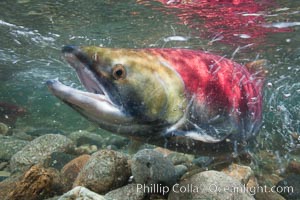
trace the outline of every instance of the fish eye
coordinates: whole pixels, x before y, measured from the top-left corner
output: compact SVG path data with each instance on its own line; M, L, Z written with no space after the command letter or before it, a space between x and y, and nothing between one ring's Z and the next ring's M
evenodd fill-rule
M115 80L124 79L126 76L126 72L125 67L121 64L116 64L113 69L112 71L112 75Z

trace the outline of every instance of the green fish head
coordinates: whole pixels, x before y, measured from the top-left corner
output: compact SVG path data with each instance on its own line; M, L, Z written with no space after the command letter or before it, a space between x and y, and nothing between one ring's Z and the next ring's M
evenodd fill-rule
M64 85L56 80L48 81L48 86L54 95L75 109L86 117L98 123L100 127L109 131L123 135L129 134L134 137L139 137L139 134L157 133L161 130L169 127L177 122L183 117L187 104L183 81L176 71L158 57L148 53L144 50L102 48L93 46L79 48L71 46L67 46L62 49L64 59L75 69L80 80L87 91L81 91Z

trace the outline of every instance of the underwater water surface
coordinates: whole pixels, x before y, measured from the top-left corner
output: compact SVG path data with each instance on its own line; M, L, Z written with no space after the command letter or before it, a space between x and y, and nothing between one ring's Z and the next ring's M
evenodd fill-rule
M12 129L21 129L31 131L41 129L48 130L52 132L67 132L90 129L99 132L94 125L50 94L45 84L46 80L58 78L66 84L81 88L75 73L61 57L61 47L65 45L94 45L106 47L125 48L143 48L154 47L185 48L203 50L229 58L241 63L246 63L258 59L264 59L268 61L264 93L263 125L258 138L259 148L277 152L280 158L287 159L292 155L300 155L300 1L289 0L241 1L213 1L196 1L130 0L126 1L108 0L96 0L84 1L74 0L62 1L18 0L14 1L2 0L0 6L0 101L18 106L25 110L25 114L19 115L14 113L16 120L12 122Z

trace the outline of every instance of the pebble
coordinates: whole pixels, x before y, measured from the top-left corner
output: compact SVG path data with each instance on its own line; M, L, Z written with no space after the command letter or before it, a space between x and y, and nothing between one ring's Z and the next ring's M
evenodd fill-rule
M126 138L120 136L114 135L112 135L103 139L103 143L102 148L107 148L105 147L112 145L110 146L114 146L118 149L122 149L121 148L129 144L130 142L130 140Z
M174 185L168 197L169 200L177 200L188 199L192 200L201 199L207 199L222 200L229 199L227 200L233 199L254 200L254 197L242 190L244 186L237 180L221 172L210 170L212 171L205 171L194 175L184 180L180 181L179 185ZM234 188L239 188L239 191L233 191Z
M0 182L4 180L10 176L11 174L9 172L5 171L0 171Z
M174 152L170 150L165 148L160 147L156 147L154 150L164 155L165 157L171 154L172 153Z
M59 173L57 170L49 168L50 169L46 169L39 165L33 165L29 170L24 173L21 177L15 184L15 186L10 188L7 192L7 199L14 200L20 199L33 200L42 199L53 196L58 194L62 194L62 187L60 178Z
M6 168L8 164L8 162L1 162L0 165L0 170L2 170Z
M37 137L34 137L30 135L26 134L27 133L22 130L14 129L13 132L13 137L17 139L28 141L31 141Z
M230 165L222 170L222 172L238 180L243 184L247 184L250 178L250 177L254 176L254 172L253 171L249 166L244 166L233 163L233 164Z
M296 161L292 161L294 160L290 161L288 165L286 171L287 169L287 172L291 173L300 174L300 162Z
M175 168L175 172L177 179L180 179L188 170L188 168L184 165L176 165Z
M99 194L103 194L111 190L122 186L126 184L131 174L130 171L130 167L127 155L116 151L110 150L101 150L91 155L91 156L78 175L74 183L73 187L79 186L83 186Z
M255 158L259 164L259 167L267 173L273 173L279 171L283 168L284 163L281 163L278 159L278 158L274 152L270 152L261 150L254 156L257 158ZM283 161L282 159L281 161Z
M277 187L277 191L282 190L283 190L282 192L278 192L280 195L287 199L295 200L299 199L300 195L300 175L293 174L278 182L276 186ZM289 187L290 189L290 191L287 191L289 190L285 187ZM293 189L292 193L291 191L293 187Z
M90 155L85 155L82 155L74 159L69 162L62 168L61 173L62 178L63 176L64 186L64 191L66 191L71 190L73 183L78 175L79 173L90 158Z
M192 163L192 162L194 158L194 157L195 156L186 154L175 152L170 153L167 157L167 158L171 160L171 162L175 165L183 164L187 164Z
M257 177L258 181L261 185L273 186L277 184L280 181L284 179L280 176L276 174L262 174Z
M76 146L87 145L96 145L97 147L101 147L103 143L103 137L101 135L89 132L84 130L79 130L81 131L72 132L72 133L68 135L68 139L69 138L75 142Z
M125 199L126 196L126 200L143 200L146 195L142 190L138 190L138 185L136 184L128 184L128 185L121 187L117 189L111 191L106 194L105 197L106 198L110 200L118 200Z
M255 194L255 199L258 200L284 200L286 199L279 194L275 192L259 192ZM272 189L268 188L269 191Z
M248 181L247 184L245 184L247 188L251 189L252 188L258 187L259 186L257 178L255 176L251 176Z
M118 149L118 147L114 145L110 145L103 147L104 149L113 150L117 151Z
M57 200L62 196L57 196L53 197L45 199L46 200ZM70 199L69 198L69 200L70 200Z
M162 155L162 154L156 151L148 149L143 149L145 150L141 150L135 154L132 160L131 170L136 183L141 184L147 184L147 185L160 183L166 185L173 185L176 181L177 177L176 176L176 171L174 166L170 160Z
M1 176L0 174L0 182L1 182L8 178L8 176Z
M10 172L4 171L0 171L0 176L4 176L7 177L11 175Z
M191 164L195 156L193 155L186 154L172 151L161 147L156 147L154 150L162 154L169 159L170 159L174 166L175 165L184 164L186 165Z
M149 200L167 200L167 196L165 196L161 194L150 194L149 196Z
M15 175L8 177L4 180L0 182L0 199L3 200L8 200L7 198L9 193L13 190L12 189L16 187L16 184L19 180L21 176L20 174L15 174Z
M212 162L213 164L213 159L212 157L204 156L200 156L196 158L192 161L194 165L196 165L202 168L208 167Z
M95 145L83 144L85 145L78 146L80 147L75 147L75 150L76 154L80 155L85 154L91 154L96 152L97 150L98 152L98 147Z
M10 167L12 172L21 171L25 171L29 167L35 164L39 163L43 163L45 159L55 152L69 152L73 151L74 147L73 141L62 135L56 134L48 134L39 137L32 141L24 147L24 148L13 155L10 161Z
M0 134L0 160L2 160L9 161L13 155L19 151L29 143L28 141L20 140L13 137L7 136L1 136Z
M57 199L60 200L82 200L108 200L103 196L96 193L86 188L81 186L78 186L74 188Z
M74 159L76 157L75 155L71 155L63 152L53 152L50 156L50 157L44 160L43 165L45 167L50 167L54 168L58 170L61 170L64 166L66 164L70 161Z
M64 135L64 132L60 130L56 129L42 128L37 128L39 129L33 128L29 129L31 130L26 130L25 132L26 134L35 138L38 137L48 134L59 134Z
M8 134L9 128L6 124L0 122L0 135L7 135Z

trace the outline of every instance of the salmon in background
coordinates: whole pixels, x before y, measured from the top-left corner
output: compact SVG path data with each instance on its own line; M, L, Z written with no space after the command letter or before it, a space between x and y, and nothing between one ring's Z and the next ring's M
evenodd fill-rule
M269 33L286 32L292 31L290 28L281 28L269 27L267 26L268 22L265 16L269 14L268 8L277 6L273 0L254 1L256 0L155 0L162 3L168 9L177 9L176 14L180 21L179 23L186 25L192 29L196 30L196 35L206 39L211 39L214 41L218 41L235 46L247 45L249 44L258 45L263 43ZM146 1L137 1L142 4L147 2ZM166 10L162 11L166 13Z

